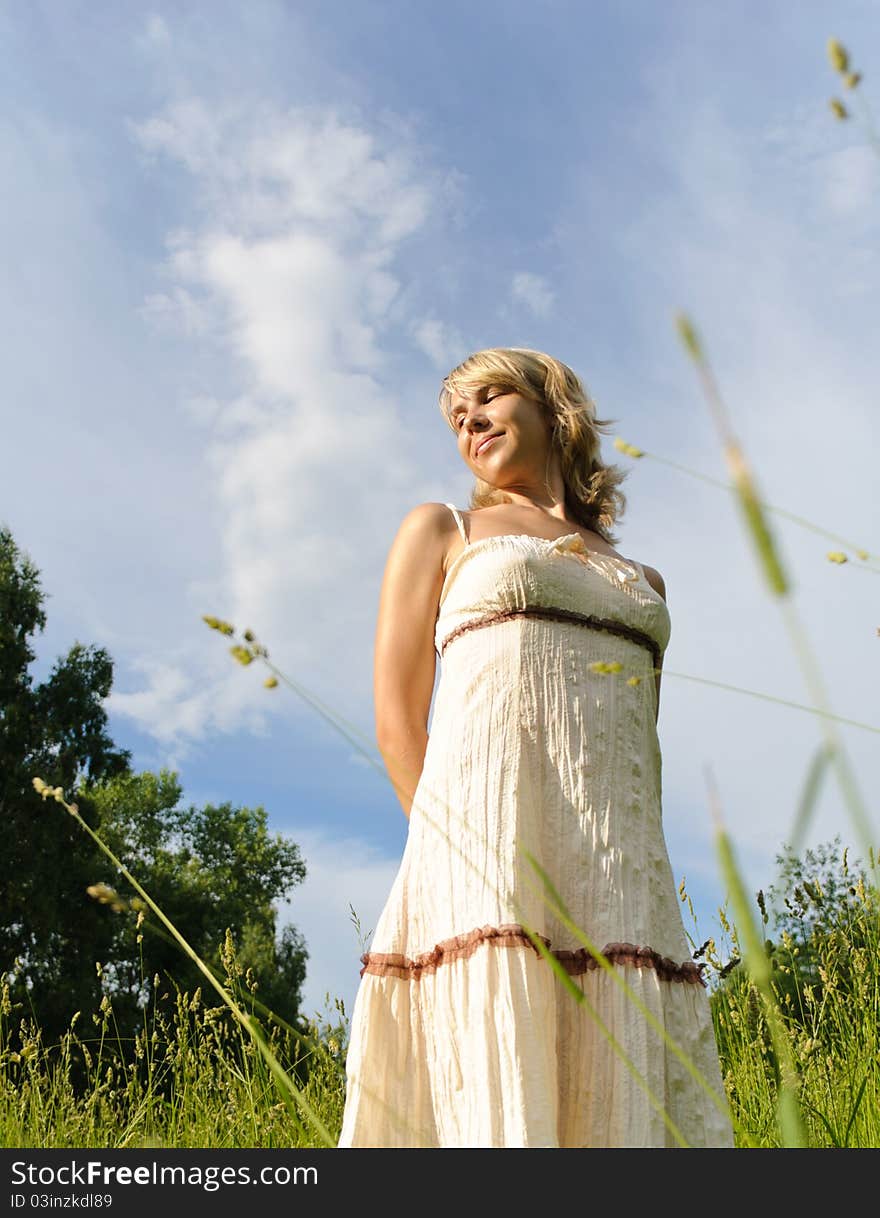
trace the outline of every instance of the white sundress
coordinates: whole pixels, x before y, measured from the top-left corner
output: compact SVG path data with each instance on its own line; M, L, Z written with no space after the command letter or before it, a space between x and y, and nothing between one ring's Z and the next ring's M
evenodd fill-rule
M441 667L422 774L414 795L404 856L366 953L352 1017L346 1063L347 1091L339 1148L388 1147L590 1148L595 1147L733 1147L733 1137L702 969L691 957L662 828L661 755L656 727L655 668L671 636L669 609L636 563L589 550L578 532L552 540L516 533L469 542L461 513L449 503L466 546L446 572L434 634ZM545 898L545 888L526 851L541 865L573 924L612 962L611 976ZM623 981L700 1071L719 1102L707 1095L615 978ZM577 1003L525 931L536 933L589 1002ZM620 665L620 671L594 671L596 661Z

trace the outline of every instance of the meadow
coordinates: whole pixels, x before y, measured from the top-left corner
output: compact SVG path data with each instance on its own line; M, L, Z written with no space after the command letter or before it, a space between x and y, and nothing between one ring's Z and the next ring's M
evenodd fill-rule
M876 1148L880 1143L880 912L872 821L846 760L836 717L825 703L817 658L812 655L790 598L790 582L769 522L773 510L761 496L737 441L695 327L681 314L678 333L700 376L719 435L734 492L769 596L782 611L814 705L823 737L822 762L834 770L850 816L853 845L867 869L848 863L849 848L810 855L785 873L792 886L779 889L779 925L771 926L764 893L747 894L714 790L708 791L716 821L718 858L730 898L707 934L694 924L689 932L694 954L705 966L724 1085L738 1147ZM252 975L239 964L231 934L221 946L224 975L215 975L103 842L95 841L132 886L205 976L205 985L189 994L155 977L141 1027L132 1040L122 1036L115 1022L110 978L97 1011L71 1011L70 1026L58 1042L46 1044L13 974L0 982L0 1145L21 1148L300 1148L336 1145L342 1119L349 1016L340 1000L327 995L325 1017L291 1026L273 1018L261 1003ZM268 652L247 632L229 649L237 663L266 662L268 689L283 681L303 693L268 661ZM860 82L842 46L831 40L828 56L850 90ZM56 800L95 838L65 794L34 776L35 790ZM809 795L795 815L792 839L804 839L813 807ZM217 617L205 617L206 625L228 637L235 629ZM637 460L651 455L620 440L615 447ZM143 919L132 901L132 934L138 936ZM842 102L832 98L831 110L841 121L849 116ZM834 564L850 561L844 549L826 555ZM874 557L859 547L844 543L864 563ZM600 957L579 928L572 928L583 944ZM694 916L682 883L681 900ZM788 515L817 533L823 529ZM91 895L112 902L110 891Z
M334 1145L342 1122L348 1015L339 999L329 1001L325 1017L294 1028L273 1025L265 1038L267 1047L304 1101L293 1104L280 1088L258 1043L224 1002L211 1004L200 989L191 994L158 985L134 1043L119 1037L109 993L96 1011L72 1014L70 1027L58 1043L44 1044L37 1026L12 1005L8 982L0 990L0 1145L23 1148L303 1148ZM830 892L817 872L799 887L801 933L784 931L775 945L765 942L784 1041L795 1066L797 1097L805 1144L814 1147L875 1147L880 1145L880 952L876 891L848 867L844 854L841 893ZM703 952L726 1093L741 1147L777 1147L785 1144L779 1118L780 1063L760 991L742 963L741 934L722 908L717 925ZM238 963L230 936L222 950L225 990L245 1015L257 1009L251 978ZM765 918L763 893L754 907L756 920Z

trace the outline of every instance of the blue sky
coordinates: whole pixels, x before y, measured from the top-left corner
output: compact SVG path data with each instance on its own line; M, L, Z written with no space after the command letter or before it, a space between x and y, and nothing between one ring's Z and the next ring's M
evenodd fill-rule
M468 502L470 479L436 405L441 376L471 351L490 345L536 346L572 364L620 435L662 460L603 455L631 469L618 549L664 574L672 622L660 709L666 835L676 880L685 877L706 938L724 894L714 854L705 767L711 770L751 887L770 883L820 731L816 717L688 679L697 676L804 703L810 697L779 607L767 596L729 493L675 470L668 461L723 479L723 461L706 403L674 331L674 311L686 308L701 332L735 425L767 500L877 552L876 429L879 161L858 122L835 122L826 103L840 89L825 52L829 36L846 44L876 113L880 39L873 3L732 5L607 3L253 3L29 3L0 9L5 59L0 136L4 193L2 322L5 340L0 516L41 571L49 625L36 642L38 679L75 640L106 647L116 663L109 729L139 769L176 768L187 800L265 806L271 828L300 842L310 876L278 913L301 928L311 951L305 1009L322 1010L326 992L353 1006L361 951L349 907L370 931L391 886L405 841L406 820L383 772L292 690L262 688L263 670L238 667L200 617L210 612L255 632L283 671L344 719L373 759L372 646L384 559L401 518L420 501ZM837 714L877 724L877 571L826 561L835 544L775 515L774 526L794 584L793 600ZM835 784L826 782L808 840L856 839ZM880 780L876 736L841 728L866 803Z

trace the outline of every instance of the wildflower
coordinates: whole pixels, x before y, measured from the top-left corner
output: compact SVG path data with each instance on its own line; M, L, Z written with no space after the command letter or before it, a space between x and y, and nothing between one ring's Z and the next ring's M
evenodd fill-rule
M842 564L848 561L847 555L845 553L838 551L832 551L827 553L826 557L830 561L838 564Z
M836 98L831 98L829 104L832 111L838 119L842 120L848 118L848 113L842 102Z
M853 73L849 73L844 76L844 83L846 87L851 89L857 86L861 79L861 73L855 72Z
M275 688L278 684L278 680L274 676L270 676L264 680L264 687L269 688Z
M636 686L640 683L641 679L639 676L633 676L627 679L627 684L632 686Z
M251 643L255 641L255 636L252 631L248 629L244 631L244 637L247 642Z
M828 54L833 68L840 73L844 73L848 71L849 63L847 52L840 42L834 39L829 39L827 46Z
M616 661L612 662L600 661L591 662L589 666L591 671L599 673L613 673L621 671L622 666L620 662Z
M231 653L241 664L246 666L252 662L253 656L249 649L239 645L230 648Z

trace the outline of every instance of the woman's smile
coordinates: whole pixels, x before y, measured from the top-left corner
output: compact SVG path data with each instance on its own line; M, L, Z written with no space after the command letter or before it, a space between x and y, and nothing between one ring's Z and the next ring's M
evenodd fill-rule
M487 451L490 446L497 440L501 438L501 435L497 435L481 442L478 446L476 450L475 456L481 456L483 452Z

